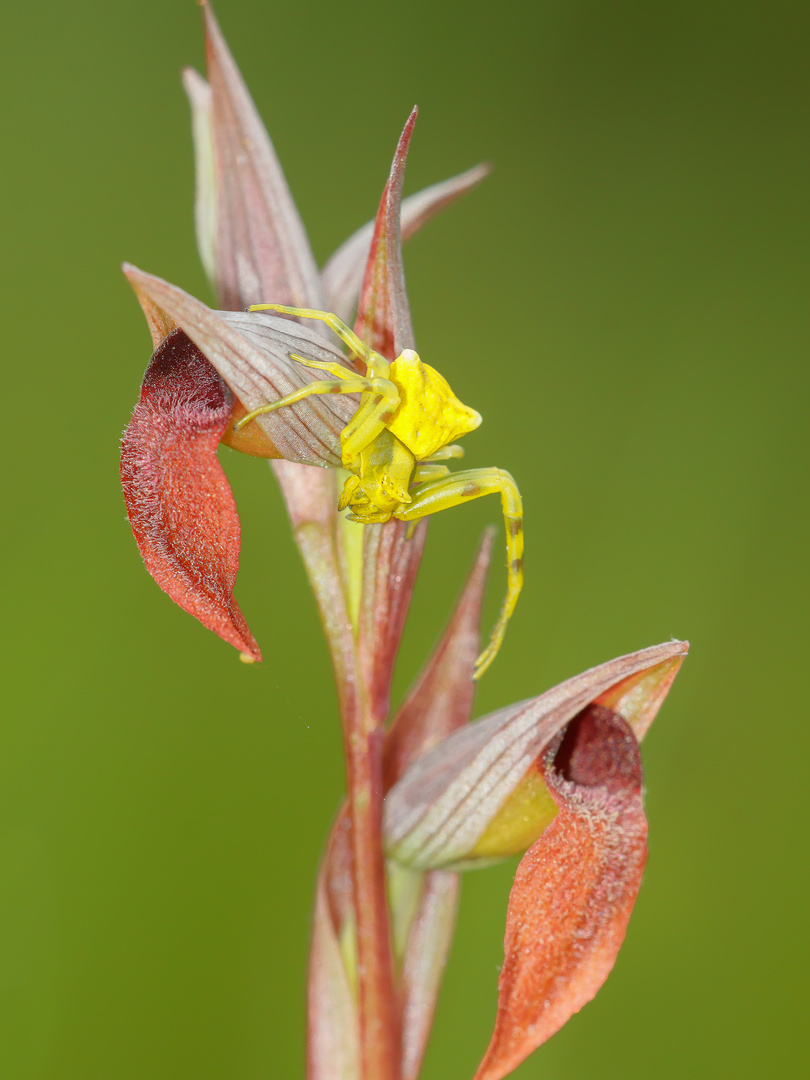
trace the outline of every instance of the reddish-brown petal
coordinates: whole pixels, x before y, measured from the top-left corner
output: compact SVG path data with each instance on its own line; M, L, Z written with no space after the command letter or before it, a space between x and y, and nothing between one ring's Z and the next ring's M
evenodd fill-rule
M358 638L360 659L369 696L372 714L381 720L388 716L390 705L390 689L395 657L398 650L426 538L427 521L419 522L410 538L408 523L393 520L384 525L366 527L363 542L363 576Z
M307 1080L359 1080L359 1024L356 993L356 939L352 871L352 850L349 833L351 825L344 805L338 813L319 869L308 973Z
M406 160L417 112L414 108L400 137L389 176L378 211L361 293L355 330L361 338L382 355L392 361L404 348L413 348L414 336L406 289L402 259L400 215Z
M121 476L129 521L148 571L173 600L252 661L261 659L261 653L232 594L238 567L241 529L232 493L215 453L233 407L232 395L212 366L182 331L176 330L160 344L147 369L137 405L122 441Z
M216 167L216 274L219 302L224 309L239 309L255 303L270 302L317 308L323 307L319 274L300 218L270 140L208 3L203 0L207 47L208 78L211 90L211 121Z
M402 1080L417 1080L433 1020L437 998L453 938L460 888L459 874L432 870L424 875L421 897L410 928L401 976L402 998Z
M327 307L346 321L350 320L356 308L375 230L375 221L370 221L354 233L327 261L321 273ZM403 200L401 207L401 233L403 244L443 209L481 182L489 174L490 166L481 164L445 181L430 186Z
M168 312L161 307L150 294L144 283L136 276L130 276L129 269L135 269L124 263L122 268L134 291L147 321L154 349L158 348L177 327L177 324Z
M472 677L473 665L479 651L480 637L479 627L482 603L492 552L494 529L488 529L483 536L469 577L449 623L423 671L413 685L398 712L386 738L385 749L385 790L389 790L401 777L409 765L457 728L464 726L470 719L476 685Z
M381 724L388 713L390 687L394 663L425 538L427 522L420 522L410 538L411 526L391 519L385 526L364 529L362 602L359 627L359 654L364 667L363 677L376 723ZM400 212L405 163L416 114L414 109L399 140L390 172L379 207L355 329L361 338L390 359L396 355L394 350L411 346L413 337L402 266Z
M505 938L505 958L499 981L499 1002L494 1034L474 1080L501 1080L595 995L611 970L624 936L640 884L647 851L647 827L642 804L642 773L637 741L629 725L617 714L602 706L590 705L572 721L544 773L560 812L520 863L510 897Z

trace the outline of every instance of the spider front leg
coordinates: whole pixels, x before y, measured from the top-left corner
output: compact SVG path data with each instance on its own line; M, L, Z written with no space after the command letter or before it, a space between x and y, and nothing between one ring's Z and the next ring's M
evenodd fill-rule
M370 377L379 376L387 378L389 374L389 363L364 342L335 314L318 310L293 307L268 303L249 306L249 312L272 311L297 317L322 321L347 345L354 355L365 363Z
M290 359L309 368L325 371L333 375L335 378L342 379L349 377L353 377L357 375L356 370L344 364L333 362L315 361L295 353L288 353Z
M364 393L369 392L388 396L389 392L388 388L392 386L387 380L368 379L359 375L354 377L330 380L321 380L313 381L280 399L258 408L244 416L234 427L234 431L239 431L258 416L298 402L311 395ZM386 385L377 388L377 383Z
M506 531L507 563L507 591L503 606L487 647L475 662L474 678L478 679L491 664L499 650L523 584L523 547L522 500L514 479L508 472L495 468L484 468L461 472L428 482L411 490L412 502L394 516L400 520L411 521L488 494L500 493Z

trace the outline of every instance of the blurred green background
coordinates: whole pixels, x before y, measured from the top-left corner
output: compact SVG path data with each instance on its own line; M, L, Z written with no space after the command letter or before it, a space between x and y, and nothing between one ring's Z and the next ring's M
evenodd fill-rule
M618 965L600 996L515 1074L523 1079L804 1076L807 1008L807 469L809 9L805 3L564 0L321 4L218 0L219 19L275 141L319 260L374 212L401 126L415 100L421 109L407 174L408 192L488 159L494 175L408 245L406 265L420 350L487 421L467 443L468 463L513 470L526 498L527 584L501 655L479 688L479 715L621 653L675 636L691 638L694 650L644 748L652 848L646 879ZM199 14L192 0L42 2L7 6L2 33L4 397L8 423L3 505L5 703L0 760L0 1074L12 1080L252 1080L303 1076L304 972L312 888L320 846L343 786L340 741L324 643L277 491L264 463L229 453L226 462L243 518L243 556L237 595L268 660L255 670L166 599L145 574L129 531L117 482L117 446L151 349L144 320L117 267L124 258L210 299L193 244L191 142L179 68L204 63ZM493 1020L505 909L514 863L466 878L459 927L424 1073L425 1080L463 1080L473 1074ZM483 526L500 514L492 499L435 519L397 674L402 693L443 625ZM496 571L486 621L494 618L504 585Z

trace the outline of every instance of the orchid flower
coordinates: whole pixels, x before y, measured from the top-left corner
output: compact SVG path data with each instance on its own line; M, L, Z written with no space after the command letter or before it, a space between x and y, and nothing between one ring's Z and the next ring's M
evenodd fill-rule
M415 343L401 255L401 242L487 174L483 165L403 200L403 180L416 111L407 119L375 219L356 232L319 272L273 148L207 2L203 2L209 78L188 70L183 78L191 104L197 170L196 227L201 258L217 295L218 311L156 276L124 266L152 331L154 350L122 447L121 474L129 520L148 571L173 600L253 662L262 656L233 594L239 559L240 525L231 490L217 457L219 443L272 462L318 605L332 659L346 751L347 793L331 831L317 881L309 970L307 1067L309 1080L417 1080L454 928L462 872L524 851L508 906L497 1020L475 1080L503 1078L597 992L614 963L639 886L647 850L638 742L657 713L687 650L677 641L609 661L538 696L471 723L481 607L494 538L488 530L445 632L393 718L390 697L393 669L426 536L426 521L361 525L337 513L341 434L359 407L352 394L307 396L274 412L260 411L313 382L312 364L362 375L362 365L348 357L321 325L245 309L261 303L327 311L351 321L360 340L389 362Z

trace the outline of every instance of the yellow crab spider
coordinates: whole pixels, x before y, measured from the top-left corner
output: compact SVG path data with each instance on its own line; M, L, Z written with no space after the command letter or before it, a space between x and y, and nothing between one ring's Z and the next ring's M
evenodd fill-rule
M260 415L297 402L312 394L361 394L359 407L340 435L343 466L350 472L339 501L339 510L349 509L348 519L365 524L383 523L392 518L415 523L418 519L490 493L500 493L506 529L508 572L506 597L488 646L475 662L474 678L479 678L496 657L522 587L523 528L521 495L510 473L496 468L472 469L453 474L442 461L463 457L464 450L453 442L481 425L481 415L459 402L444 378L407 348L391 363L363 342L333 313L273 304L259 304L249 309L323 321L367 367L364 377L336 363L316 362L292 353L290 358L308 367L325 371L333 378L310 382L304 387L243 417L234 427L237 431Z

